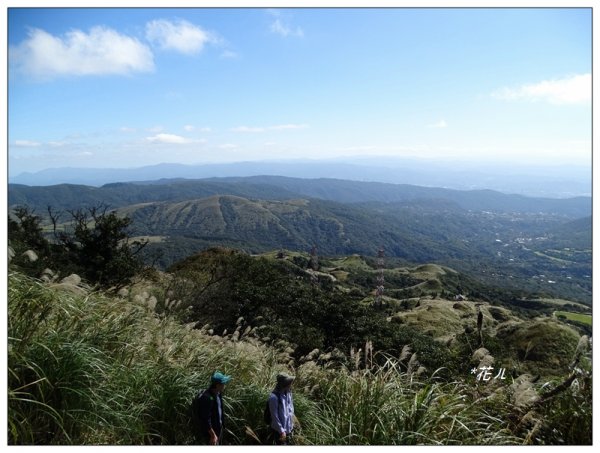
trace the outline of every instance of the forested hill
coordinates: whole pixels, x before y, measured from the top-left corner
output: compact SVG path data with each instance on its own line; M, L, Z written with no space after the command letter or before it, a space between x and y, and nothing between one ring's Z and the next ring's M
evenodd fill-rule
M308 180L304 179L275 176L257 176L244 178L227 178L211 179L206 181L220 181L241 182L271 185L284 190L300 194L305 196L347 203L375 201L382 202L393 202L426 199L442 199L456 203L464 209L509 212L556 213L576 218L591 215L591 197L578 197L567 199L537 198L507 194L491 190L470 190L466 191L404 184L394 184L374 182L362 182L325 178Z
M478 211L535 213L563 215L575 219L591 215L591 197L580 197L565 199L533 198L517 195L510 195L488 190L465 191L409 185L351 181L331 179L305 179L271 176L259 176L239 178L218 178L195 180L163 180L140 183L115 183L97 187L67 184L37 187L14 184L9 184L9 206L26 205L44 212L49 205L59 209L71 209L75 206L89 206L103 203L116 208L138 203L161 201L181 201L206 197L213 195L232 195L255 199L282 200L311 197L346 203L367 202L395 202L428 199L440 199L455 203L464 209Z

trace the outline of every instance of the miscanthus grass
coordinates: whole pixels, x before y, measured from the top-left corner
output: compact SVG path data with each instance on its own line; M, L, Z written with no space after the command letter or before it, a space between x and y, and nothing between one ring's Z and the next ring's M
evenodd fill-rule
M52 289L40 282L17 273L10 273L8 282L8 439L10 444L86 445L139 445L160 444L183 445L193 443L189 405L194 394L207 385L211 373L217 369L234 377L224 393L227 418L225 444L257 444L264 441L268 428L263 421L263 410L277 373L284 370L296 374L294 397L297 418L296 443L310 445L469 444L521 444L524 438L514 435L502 413L511 407L482 401L466 383L444 381L433 376L419 376L408 366L409 358L375 357L366 368L351 369L308 361L294 369L288 351L273 348L239 332L226 338L183 325L167 316L157 314L143 302L92 293L83 296Z
M262 409L258 411L258 404L265 400L276 373L285 367L277 352L257 342L233 342L186 327L169 318L156 315L146 304L93 293L85 296L50 289L40 282L17 273L10 273L8 289L8 437L10 444L117 444L130 445L153 444L187 444L193 441L189 410L191 399L200 389L205 388L213 371L217 369L236 377L226 400L231 418L229 442L246 443L243 402L255 394L256 406L253 411L250 404L246 412L258 423L262 421Z

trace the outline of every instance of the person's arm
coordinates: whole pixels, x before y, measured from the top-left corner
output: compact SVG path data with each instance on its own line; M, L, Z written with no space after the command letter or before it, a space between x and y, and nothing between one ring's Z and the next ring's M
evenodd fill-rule
M295 428L294 427L295 412L294 408L293 399L293 395L290 391L289 396L289 401L291 417L291 429Z
M279 414L278 405L279 407L279 399L277 395L271 392L269 399L269 407L271 415L271 427L280 434L280 436L285 437L285 430L280 419Z
M210 427L208 433L209 431L209 441L210 445L217 445L218 443L218 437L212 428L213 427Z

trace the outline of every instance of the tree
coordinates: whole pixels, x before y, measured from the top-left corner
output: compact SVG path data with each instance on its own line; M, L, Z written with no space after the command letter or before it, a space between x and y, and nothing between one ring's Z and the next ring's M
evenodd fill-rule
M120 217L114 212L108 212L107 204L94 207L70 211L71 221L62 230L58 230L58 224L61 213L54 213L50 207L49 212L53 224L56 241L58 246L55 250L56 261L62 264L61 268L70 267L89 281L104 287L120 287L127 283L131 278L142 270L143 266L142 261L137 254L147 245L148 241L136 241L130 242L130 233L128 229L132 221L127 217Z
M42 218L37 215L28 206L19 206L13 209L13 218L9 214L8 221L8 236L15 251L24 251L28 249L32 249L38 254L43 254L48 251L49 244L47 239L43 236L43 229L41 225Z
M42 270L48 266L48 257L50 249L50 245L43 232L42 224L42 218L35 214L33 210L26 206L17 206L8 217L8 234L9 244L15 253L15 259L11 262L17 265L26 273L33 276L38 277ZM32 261L23 257L23 253L28 250L32 250L39 259Z

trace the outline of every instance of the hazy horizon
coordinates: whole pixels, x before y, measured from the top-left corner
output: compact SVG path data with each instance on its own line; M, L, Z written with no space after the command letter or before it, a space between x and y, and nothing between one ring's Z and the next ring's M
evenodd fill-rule
M226 177L279 176L308 179L328 178L342 180L399 184L467 190L486 189L535 197L568 198L579 196L591 196L592 184L592 172L590 167L572 165L554 166L537 165L517 167L509 162L493 165L472 161L464 162L382 157L374 160L372 156L364 157L357 156L349 159L282 159L266 161L250 161L196 165L169 163L123 168L107 167L73 168L65 167L9 176L9 183L22 184L33 186L48 186L58 184L80 184L100 187L105 184L120 182L145 182L169 179L184 179L188 180Z
M165 163L196 165L253 161L392 158L463 162L494 166L502 162L520 167L573 165L591 168L591 8L474 8L458 9L428 8L284 8L278 9L244 8L10 8L8 12L8 169L11 176L53 168L134 168Z
M245 159L234 161L211 161L191 163L169 161L165 160L161 162L146 164L140 163L120 166L107 162L103 164L84 166L62 166L50 167L35 171L26 171L9 175L9 180L24 174L35 174L50 170L74 169L97 170L132 170L149 167L176 165L191 167L264 163L284 164L303 163L325 163L374 167L386 167L390 165L401 165L410 164L414 165L427 164L441 167L447 165L458 168L462 166L466 169L500 169L505 166L517 171L531 171L538 172L553 169L562 171L568 169L587 171L592 171L592 164L575 163L569 164L547 162L515 165L514 161L506 160L489 161L479 160L442 159L408 156L402 157L379 155L381 156L357 155L351 156L325 157L324 158L310 157L260 159Z

